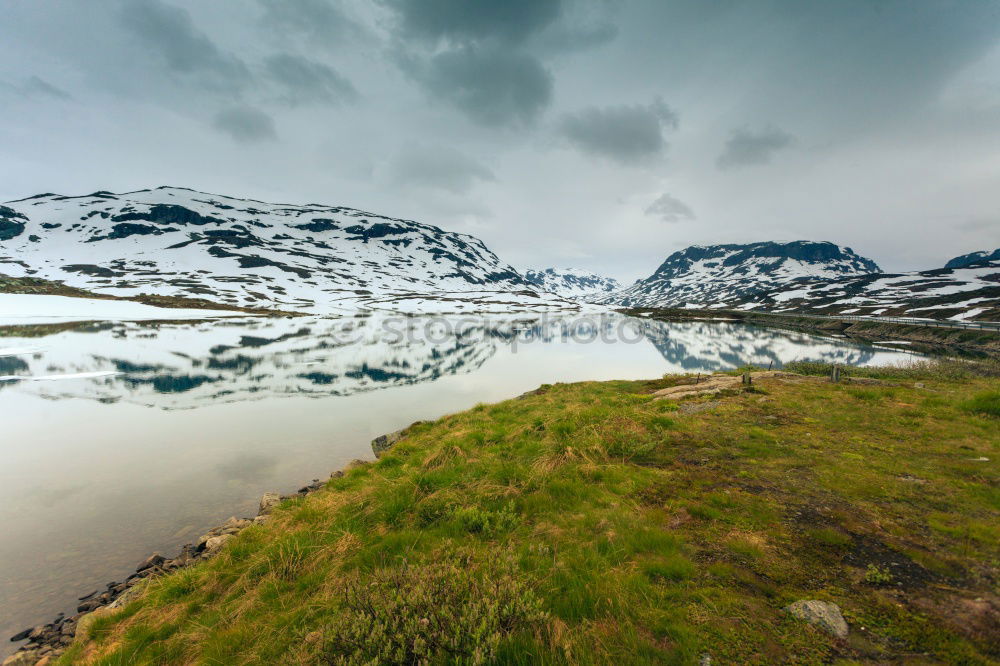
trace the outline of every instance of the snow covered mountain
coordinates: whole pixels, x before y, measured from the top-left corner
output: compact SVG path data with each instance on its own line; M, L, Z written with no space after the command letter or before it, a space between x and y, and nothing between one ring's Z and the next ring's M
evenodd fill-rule
M476 238L408 220L381 216L346 207L275 204L208 194L182 188L162 187L121 194L100 191L84 196L39 195L0 205L0 273L15 277L31 276L59 281L95 292L124 296L145 293L206 299L227 304L321 313L361 309L436 312L573 309L572 302L541 292Z
M527 281L539 289L572 299L587 300L591 297L605 294L620 289L620 285L617 280L579 269L567 268L561 269L547 268L538 270L528 269L524 274Z
M636 282L630 287L599 299L602 303L649 307L734 307L791 289L804 280L829 280L849 276L876 273L881 270L874 261L857 255L853 250L827 242L796 241L704 246L696 245L670 255L651 277Z
M950 260L945 264L945 268L959 268L985 261L996 260L1000 260L1000 248L991 251L978 251L956 257Z

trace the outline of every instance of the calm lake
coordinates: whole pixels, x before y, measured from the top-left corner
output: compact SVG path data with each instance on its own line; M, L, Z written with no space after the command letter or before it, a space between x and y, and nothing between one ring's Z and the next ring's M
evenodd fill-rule
M669 372L710 372L750 364L778 367L796 359L859 365L903 361L910 355L836 339L725 322L663 323L614 315L563 318L513 317L485 319L390 317L265 319L243 318L204 322L85 324L39 337L0 337L0 608L0 656L14 650L5 638L28 626L50 621L58 611L75 612L75 598L130 574L137 563L156 550L169 555L230 516L253 516L262 492L290 492L359 458L371 458L370 439L420 419L431 419L484 402L508 399L545 383L656 377Z

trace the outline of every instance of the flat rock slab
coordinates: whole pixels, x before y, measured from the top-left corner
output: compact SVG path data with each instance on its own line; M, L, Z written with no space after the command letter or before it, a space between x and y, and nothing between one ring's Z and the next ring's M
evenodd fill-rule
M832 635L842 639L847 637L849 630L848 626L841 613L839 606L829 602L818 600L801 600L788 605L784 610L798 619L803 620L820 628Z
M679 385L661 389L653 393L656 400L667 399L673 400L704 395L714 395L726 389L734 389L742 386L743 380L742 375L710 375L696 383ZM751 379L755 381L763 379L782 378L793 378L800 379L801 375L779 371L764 371L751 374Z

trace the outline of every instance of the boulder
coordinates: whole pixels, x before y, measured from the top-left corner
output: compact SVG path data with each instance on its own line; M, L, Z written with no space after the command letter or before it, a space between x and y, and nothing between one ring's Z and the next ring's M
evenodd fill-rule
M127 589L115 599L106 607L109 611L118 609L124 607L140 596L145 586L136 585Z
M155 567L160 566L164 563L165 559L163 556L158 553L154 553L139 564L136 568L136 572L140 572Z
M39 659L39 653L35 650L22 650L8 657L2 662L2 666L34 666Z
M371 447L374 454L377 458L403 438L404 429L376 437L371 443Z
M232 534L222 534L222 535L211 537L205 543L205 551L209 553L214 553L221 549L225 544L234 537Z
M11 637L9 641L16 642L27 639L32 632L34 627L25 629Z
M848 626L841 613L839 606L829 602L818 600L801 600L788 605L784 610L796 618L810 623L822 629L835 637L843 639L847 637L849 630Z
M265 515L271 512L272 509L282 501L280 494L273 492L269 492L262 495L259 505L259 515Z
M75 638L80 639L86 637L95 621L101 617L107 615L111 612L108 607L102 607L94 611L80 616L77 621L75 632Z

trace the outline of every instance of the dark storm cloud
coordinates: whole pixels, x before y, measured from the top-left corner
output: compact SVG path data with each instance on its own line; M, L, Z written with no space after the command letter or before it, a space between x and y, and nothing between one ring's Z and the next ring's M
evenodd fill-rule
M268 30L276 29L297 32L308 36L314 41L331 47L339 45L346 39L363 32L363 28L343 13L339 7L329 0L257 0L264 10L262 25Z
M242 143L252 143L275 139L277 135L273 119L265 113L255 108L243 106L226 109L217 114L213 120L213 127L229 135L235 140Z
M389 167L389 174L393 183L403 185L436 188L456 194L466 194L477 182L495 180L495 174L488 168L456 150L444 145L411 145L402 150Z
M187 75L198 75L203 77L203 82L214 87L237 88L245 84L251 77L245 64L235 56L222 52L203 31L197 28L186 10L157 0L130 0L124 4L121 16L125 26L141 40L143 50L156 53L170 70Z
M324 103L333 104L356 101L358 97L356 89L348 79L326 64L291 54L276 54L263 61L265 69L269 77L284 88L286 101L294 105L305 103Z
M531 124L551 102L553 84L552 75L537 59L529 55L503 49L487 47L467 46L437 54L428 61L411 60L403 66L433 95L448 101L467 114L473 120L485 126L522 126Z
M444 39L460 42L475 41L479 42L496 40L509 44L517 44L553 23L560 15L562 4L560 0L384 0L384 4L394 9L398 15L403 36L434 41Z
M663 130L676 128L678 121L677 114L658 98L649 105L627 105L607 107L591 107L574 114L565 115L560 122L560 132L581 150L606 157L625 164L641 163L661 154L666 146L663 136Z
M685 203L667 193L664 193L649 205L645 211L645 215L656 217L668 223L675 223L687 220L691 220L695 218L693 210Z
M717 159L717 166L721 169L726 169L765 164L769 163L774 153L791 145L794 141L794 137L786 132L775 127L768 127L755 131L745 127L734 130L725 145L723 152Z

